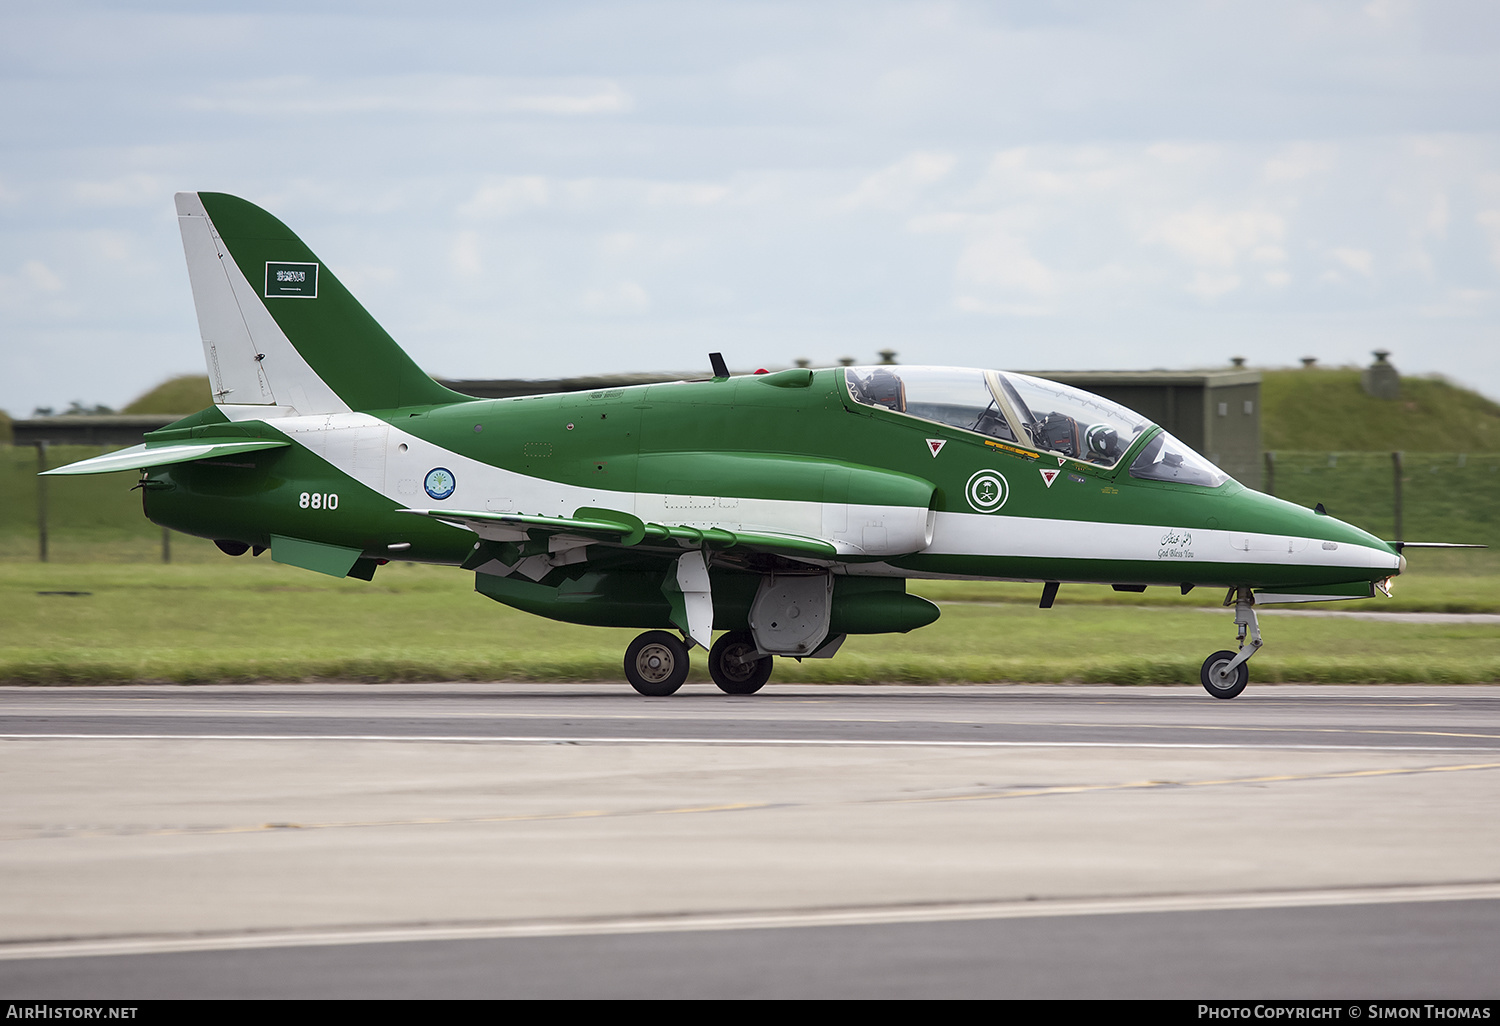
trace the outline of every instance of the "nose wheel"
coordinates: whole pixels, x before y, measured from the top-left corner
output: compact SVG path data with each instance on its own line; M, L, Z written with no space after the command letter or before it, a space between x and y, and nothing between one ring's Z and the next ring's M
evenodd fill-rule
M1235 663L1237 653L1225 649L1211 655L1203 664L1200 675L1201 682L1208 693L1219 699L1232 699L1243 691L1249 680L1248 666L1243 662Z
M1248 661L1263 644L1256 616L1253 609L1254 598L1250 587L1242 586L1230 591L1225 600L1227 606L1233 599L1236 611L1235 620L1240 647L1238 652L1223 650L1214 653L1205 660L1200 672L1200 681L1207 692L1217 699L1232 699L1244 690L1249 680ZM1250 639L1249 645L1244 644L1248 632Z
M687 646L676 636L664 631L649 631L640 635L628 646L624 660L624 673L631 686L643 695L659 697L674 694L685 681L689 666Z

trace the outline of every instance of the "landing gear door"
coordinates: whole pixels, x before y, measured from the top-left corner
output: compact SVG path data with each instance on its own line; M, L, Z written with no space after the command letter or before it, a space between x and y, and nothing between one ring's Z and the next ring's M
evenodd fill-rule
M763 577L750 611L749 622L758 650L779 655L804 656L813 654L828 636L833 590L832 574L824 574L791 576L769 575Z

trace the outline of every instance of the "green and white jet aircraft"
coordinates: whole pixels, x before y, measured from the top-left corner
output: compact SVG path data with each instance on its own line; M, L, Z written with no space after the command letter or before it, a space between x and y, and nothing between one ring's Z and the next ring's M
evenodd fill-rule
M1399 543L1386 543L1349 524L1244 487L1158 426L1107 399L1032 376L991 370L909 366L791 369L732 378L714 353L712 379L485 401L451 391L424 374L298 237L268 212L232 195L180 192L176 205L215 405L148 435L144 444L46 472L65 475L139 469L145 514L154 523L213 540L230 556L270 549L273 560L332 575L368 579L390 559L450 564L475 573L477 592L516 608L566 622L646 629L625 651L624 675L641 694L669 695L684 683L692 645L705 647L713 680L728 694L753 694L770 678L773 657L830 658L850 634L907 632L937 620L939 607L905 591L908 578L1040 581L1046 608L1062 582L1104 583L1126 592L1156 586L1228 588L1240 645L1208 656L1200 677L1210 695L1234 698L1248 683L1248 660L1262 645L1255 604L1369 597L1405 567Z

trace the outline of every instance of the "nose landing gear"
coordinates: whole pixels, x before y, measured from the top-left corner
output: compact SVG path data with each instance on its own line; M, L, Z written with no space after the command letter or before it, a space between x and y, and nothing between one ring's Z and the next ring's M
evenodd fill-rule
M1200 674L1201 682L1207 692L1217 699L1232 699L1241 693L1249 682L1247 662L1263 644L1256 616L1253 609L1254 598L1250 586L1239 586L1226 595L1225 606L1233 599L1236 611L1235 620L1240 648L1239 653L1223 650L1213 653L1203 664ZM1248 631L1250 639L1249 647L1244 644Z

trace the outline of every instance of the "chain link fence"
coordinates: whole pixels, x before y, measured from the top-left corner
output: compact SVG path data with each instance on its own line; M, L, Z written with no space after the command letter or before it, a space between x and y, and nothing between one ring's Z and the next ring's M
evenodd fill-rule
M1464 542L1500 546L1500 453L1454 453L1279 451L1265 453L1264 490L1290 502L1311 507L1321 502L1330 514L1386 540Z

